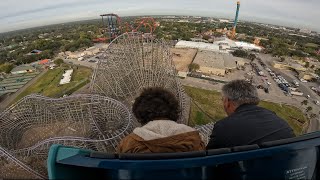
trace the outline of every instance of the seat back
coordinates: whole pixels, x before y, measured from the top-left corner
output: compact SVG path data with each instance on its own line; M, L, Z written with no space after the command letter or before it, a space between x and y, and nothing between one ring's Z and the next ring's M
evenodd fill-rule
M109 159L93 158L88 155L82 155L77 153L71 154L67 157L59 158L60 155L66 154L68 148L61 146L53 146L50 151L55 152L56 156L49 157L48 161L53 167L48 164L49 172L56 166L63 167L59 170L49 174L49 178L65 178L64 174L68 174L68 177L72 177L68 169L76 167L85 168L80 172L86 175L99 172L99 176L111 179L203 179L244 179L248 180L261 179L316 179L319 175L319 158L320 132L317 133L295 138L268 146L251 145L220 149L210 150L203 152L177 153L149 154L120 154L116 156L105 156Z

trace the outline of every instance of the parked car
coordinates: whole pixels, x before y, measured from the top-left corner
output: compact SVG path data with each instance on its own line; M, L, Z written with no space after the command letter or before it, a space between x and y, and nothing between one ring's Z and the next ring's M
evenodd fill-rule
M306 83L309 81L303 80L305 79L300 79L301 82Z

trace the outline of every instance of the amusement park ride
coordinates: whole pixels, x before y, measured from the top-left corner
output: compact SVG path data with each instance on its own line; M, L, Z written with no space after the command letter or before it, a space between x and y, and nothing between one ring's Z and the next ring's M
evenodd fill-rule
M320 178L320 131L292 138L262 143L193 152L137 154L115 154L117 145L122 138L131 133L134 128L139 126L131 111L133 101L140 94L142 89L148 87L162 87L175 94L182 110L178 122L184 124L188 123L190 107L190 100L177 76L170 51L170 47L166 42L145 36L138 32L142 26L150 33L155 32L156 24L153 18L143 18L136 21L132 24L122 22L121 18L114 14L101 14L103 26L102 31L105 36L102 40L111 42L96 67L91 80L90 93L74 95L62 98L54 99L37 95L29 95L10 107L0 114L0 178L43 179L176 179L239 179L243 180L270 179L296 180L305 179L315 180ZM196 127L206 144L215 123L210 123ZM237 6L237 13L231 36L235 36L240 5L238 1Z
M236 29L238 21L239 12L240 8L240 1L238 1L237 4L237 8L234 24L233 25L231 38L234 39L236 34Z
M99 38L92 40L95 42L110 42L121 34L131 32L138 32L143 26L146 31L145 33L149 33L152 34L155 30L157 26L154 19L151 17L145 17L138 19L136 19L133 23L125 22L116 14L110 13L112 14L104 14L100 15L102 24L101 32L104 36L103 38Z

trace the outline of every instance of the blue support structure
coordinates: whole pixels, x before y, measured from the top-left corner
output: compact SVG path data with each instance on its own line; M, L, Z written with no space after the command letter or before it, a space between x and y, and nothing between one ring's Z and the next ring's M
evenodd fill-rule
M237 9L234 23L233 28L235 29L237 26L239 13L240 7L240 1L238 1L237 4Z

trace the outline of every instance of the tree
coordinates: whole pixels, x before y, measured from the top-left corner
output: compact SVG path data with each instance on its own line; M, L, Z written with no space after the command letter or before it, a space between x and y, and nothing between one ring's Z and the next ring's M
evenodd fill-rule
M311 114L310 117L310 119L316 118L318 116L315 114Z
M256 55L254 54L249 54L248 58L252 61L254 61L256 59Z
M315 73L320 76L320 69L319 68L315 70Z
M301 106L306 105L308 104L308 100L305 100L301 102Z
M236 50L231 54L234 54L232 55L236 57L247 58L248 57L248 53L246 51L242 50Z
M284 62L285 61L285 57L280 57L280 62Z
M200 68L199 64L193 63L188 66L189 67L189 71L193 72L199 70Z
M223 35L223 33L219 32L214 32L214 36L217 37L222 37Z
M3 63L5 64L1 64L0 67L0 72L9 73L10 73L14 66L12 63Z
M311 106L308 106L306 109L306 111L307 113L313 109Z
M208 40L212 37L208 35L204 35L203 38L204 40Z
M306 62L305 65L306 68L309 68L310 64L309 62Z
M311 65L310 68L313 69L315 68L315 65Z
M65 62L63 60L59 58L59 59L54 60L54 63L58 66L59 66Z

